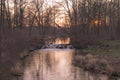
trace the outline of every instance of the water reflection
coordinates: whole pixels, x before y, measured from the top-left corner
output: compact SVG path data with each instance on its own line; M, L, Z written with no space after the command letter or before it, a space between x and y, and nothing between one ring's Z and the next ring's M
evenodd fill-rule
M46 42L44 43L49 44L51 43L56 44L70 44L70 38L69 37L65 38L61 38L57 37L59 38L46 40Z
M74 52L74 50L69 50L71 49L66 50L62 49L63 50L57 49L56 50L50 49L46 50L42 49L44 50L39 50L34 52L26 61L24 73L23 78L23 80L107 80L107 77L103 76L99 77L99 75L96 76L84 71L81 69L77 67L75 67L72 65L72 61Z

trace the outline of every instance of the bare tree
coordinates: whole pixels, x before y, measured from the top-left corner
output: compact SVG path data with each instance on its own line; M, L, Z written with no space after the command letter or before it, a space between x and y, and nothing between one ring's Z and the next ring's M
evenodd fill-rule
M18 0L14 0L14 26L12 27L18 27L19 26L19 22L18 19L19 21L19 17L18 4Z
M36 18L39 29L39 31L42 35L43 33L43 20L42 22L43 18L42 20L43 12L42 8L43 9L44 0L36 0L35 2L35 6L37 13L37 17Z
M5 12L5 1L3 0L1 0L1 8L0 21L0 56L1 58L3 48L4 46L5 34L5 14L4 16Z
M23 26L24 15L24 12L26 5L25 3L27 3L22 0L20 0L20 4L19 2L20 6L19 4L20 14L19 18L20 22L20 25L19 26L21 30Z
M6 18L7 22L6 20L7 23L7 27L8 31L7 32L13 31L12 30L12 25L11 14L10 9L9 0L6 0Z

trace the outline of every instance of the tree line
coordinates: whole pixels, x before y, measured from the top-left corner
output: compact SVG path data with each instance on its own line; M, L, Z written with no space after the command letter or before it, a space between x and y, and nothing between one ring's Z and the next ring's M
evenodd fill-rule
M70 6L69 5L70 3L72 4L70 8L69 6L67 9L68 15L69 13L70 24L73 36L78 37L82 37L82 35L84 39L84 36L87 40L89 37L89 39L93 37L93 35L95 39L99 37L99 39L104 37L104 36L106 37L111 36L108 38L112 38L118 36L120 33L120 22L119 24L120 20L120 0L66 0L66 5Z
M0 34L2 34L1 37L4 35L8 34L8 32L14 31L15 28L19 28L22 29L25 27L29 27L30 35L31 33L31 31L34 26L37 26L40 33L41 34L43 34L45 29L45 26L53 26L67 33L71 36L76 37L87 37L97 35L105 35L116 36L120 34L120 0L65 0L62 2L58 2L56 1L49 3L49 0L32 0L28 2L25 0L12 0L11 4L10 1L11 0L0 0ZM65 15L64 17L65 19L63 20L67 23L65 24L64 22L64 27L61 28L59 24L57 23L56 22L56 18L60 15ZM62 7L63 8L63 13L60 13L62 10L58 9Z

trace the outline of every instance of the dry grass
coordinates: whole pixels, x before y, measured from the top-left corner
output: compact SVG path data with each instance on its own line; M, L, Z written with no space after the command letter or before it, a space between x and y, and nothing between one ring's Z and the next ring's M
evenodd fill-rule
M103 74L112 75L112 74L114 71L113 67L109 64L108 63L105 59L98 59L92 55L90 54L86 54L88 55L82 56L80 55L75 57L75 65L79 66L83 68L85 70L99 74Z

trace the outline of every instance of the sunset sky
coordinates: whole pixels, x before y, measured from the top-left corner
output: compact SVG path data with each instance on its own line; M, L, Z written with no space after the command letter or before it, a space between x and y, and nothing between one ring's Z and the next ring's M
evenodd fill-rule
M64 4L64 0L44 0L43 9L45 5L45 7L48 7L59 6L58 10L59 8L60 11L56 14L54 15L56 15L55 20L55 22L61 26L63 26L64 22L65 24L64 18L65 20L65 15L64 15L66 12L63 6L61 6L57 3L62 3L64 6L63 2ZM7 0L9 1L9 5L11 10L11 13L14 14L14 0ZM27 3L25 3L28 7L32 1L38 1L36 0L22 0ZM41 0L41 1L42 1L43 0ZM31 7L31 6L30 5L30 7ZM33 6L32 5L32 7L33 7ZM33 9L33 11L34 11L34 10Z
M65 22L65 14L67 14L67 11L66 11L67 9L65 9L66 8L66 4L64 3L65 0L43 0L44 1L43 8L45 7L46 8L46 7L52 7L57 5L59 8L56 9L61 10L55 14L55 22L61 26L64 26L64 25L66 22ZM11 9L12 14L14 14L14 0L8 0L9 1L9 5ZM25 5L30 6L31 7L30 5L32 1L37 1L37 0L23 0L23 2L26 2ZM72 4L71 4L71 2L70 2L71 0L68 0L69 1L69 7L71 7ZM103 1L111 1L111 0L103 0ZM62 5L58 4L58 3L61 3ZM39 1L42 1L42 0ZM31 6L34 7L34 6ZM82 0L81 0L82 1ZM33 8L34 9L34 8ZM33 11L34 11L34 10Z

